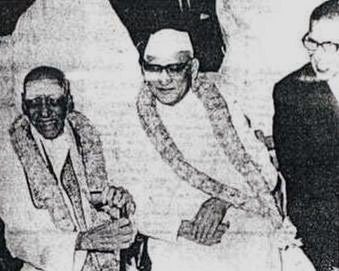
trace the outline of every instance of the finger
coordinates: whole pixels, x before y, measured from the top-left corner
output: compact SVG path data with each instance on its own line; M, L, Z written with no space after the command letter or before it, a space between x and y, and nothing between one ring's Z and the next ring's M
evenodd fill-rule
M230 228L230 223L228 220L226 223L222 223L218 225L217 229L225 232Z
M120 242L119 247L120 251L122 249L127 249L131 246L131 242Z
M118 208L114 207L108 207L109 209L109 211L107 212L112 219L119 219L120 217L120 210Z
M114 195L112 199L112 203L116 206L120 208L121 208L121 205L123 193L122 189L119 187L120 188L116 188L115 191Z
M205 216L202 220L199 228L199 232L198 237L200 241L204 241L206 239L208 232L209 228L212 226L209 226L213 223L214 219L213 214L211 212L207 212Z
M125 235L120 235L119 238L120 242L123 243L129 243L133 242L133 234L129 234Z
M132 234L133 232L133 228L131 224L130 225L120 228L119 229L119 234L125 235Z
M205 218L207 214L208 213L206 208L202 207L199 211L195 218L195 220L193 222L193 229L192 233L195 239L196 238L198 241L200 237L200 233L202 226L205 222Z
M107 204L107 197L109 190L109 186L106 186L103 190L101 196L102 202L104 205Z
M218 219L214 219L216 220L213 220L206 234L206 238L211 238L213 236L217 229L220 223L220 220Z
M198 241L197 235L198 237L199 229L199 224L194 222L192 228L191 235L193 239L197 239Z
M208 213L208 209L205 207L201 207L195 217L194 220L195 221L198 223L200 223L201 219L202 221L203 219L206 215Z
M114 199L114 203L117 207L122 208L126 207L127 204L129 199L128 194L127 195L124 191L120 191L120 198L118 192L117 193Z
M130 201L128 201L126 205L126 209L128 217L129 216L135 214L136 209L136 205L134 201L132 200Z
M221 240L223 235L225 234L225 231L223 231L217 230L214 235L210 238L211 240L216 239L217 239Z
M120 211L119 209L114 207L110 207L107 205L104 206L99 209L109 215L112 219L119 219L120 217Z
M178 231L178 236L184 237L188 235L191 235L192 230L193 226L193 224L188 221L184 220L183 222L182 220L179 228Z
M110 188L107 195L107 202L110 207L113 207L113 201L114 195L116 190L115 187L110 187Z
M129 219L125 218L122 218L117 221L120 229L121 228L122 228L130 225L131 223Z
M203 241L207 239L209 232L211 228L214 223L217 223L216 219L213 214L209 213L209 215L205 218L203 230L201 234L200 240L201 239Z

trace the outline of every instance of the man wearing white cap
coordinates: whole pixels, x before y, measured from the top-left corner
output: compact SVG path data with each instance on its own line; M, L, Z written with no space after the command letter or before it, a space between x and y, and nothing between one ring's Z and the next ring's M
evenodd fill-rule
M218 71L224 59L225 45L221 28L216 11L216 0L123 0L109 0L109 1L124 25L125 25L130 35L133 42L142 57L144 47L139 45L146 43L151 34L162 28L174 28L180 25L184 25L188 30L191 36L194 49L195 49L195 56L199 59L200 65L200 70L205 72L210 71Z
M140 60L144 81L137 102L138 115L142 126L149 141L145 143L151 145L166 166L161 171L169 169L166 180L161 179L158 186L168 187L159 200L152 198L155 212L146 219L159 222L156 230L140 224L139 230L149 235L149 253L155 270L281 270L281 256L279 252L288 246L298 247L294 239L295 231L293 225L289 224L288 231L271 194L276 184L276 171L270 163L264 147L244 125L245 121L240 114L232 116L229 111L238 112L232 106L227 104L214 83L210 81L206 75L198 75L199 61L195 58L190 38L187 32L171 29L163 29L150 36L144 55ZM290 265L295 268L290 270L313 270L304 257L305 262ZM149 189L156 188L156 183ZM296 248L297 253L302 253Z

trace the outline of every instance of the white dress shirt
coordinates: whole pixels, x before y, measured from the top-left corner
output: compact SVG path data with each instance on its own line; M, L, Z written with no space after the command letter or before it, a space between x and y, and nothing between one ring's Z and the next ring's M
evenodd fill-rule
M328 81L328 84L337 101L339 102L339 75L334 78Z

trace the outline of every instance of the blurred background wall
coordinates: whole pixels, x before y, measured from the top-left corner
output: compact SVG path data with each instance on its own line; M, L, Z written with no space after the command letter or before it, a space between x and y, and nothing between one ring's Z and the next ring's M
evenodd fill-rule
M20 96L24 74L37 65L52 65L64 70L71 81L71 86L77 109L84 112L97 126L102 135L108 159L120 160L121 166L110 169L113 176L122 176L121 172L131 172L138 159L138 152L143 143L138 141L139 122L135 110L135 100L141 81L137 52L132 43L127 32L107 0L36 0L19 19L12 35L0 37L0 139L3 145L7 146L8 142L7 130L15 115L20 112ZM309 13L322 0L264 0L260 1L250 0L217 0L217 10L220 21L228 36L228 52L222 67L223 81L221 91L233 91L239 95L239 102L256 127L264 130L266 135L271 133L273 109L271 96L274 83L307 61L300 39L307 30ZM5 155L6 148L1 148L1 160Z
M50 64L62 68L71 77L73 90L77 99L77 104L91 111L93 98L106 100L107 95L115 95L116 102L136 93L140 79L136 52L125 29L106 0L56 0L16 1L12 0L1 5L2 19L2 36L14 31L13 35L0 37L0 107L18 105L18 94L21 90L22 77L30 68L40 64ZM247 0L217 0L217 11L220 21L228 36L228 53L222 69L224 81L228 90L236 91L239 95L241 103L256 126L270 133L273 110L271 98L273 84L283 76L302 65L307 59L300 41L303 34L307 31L308 17L312 9L323 0L265 0L261 1ZM15 22L19 19L14 30Z
M104 142L107 160L119 164L109 168L113 177L119 179L130 178L134 173L136 178L144 168L141 164L140 157L144 143L135 108L135 100L141 81L140 71L137 60L138 56L126 30L107 0L36 0L20 17L12 34L0 37L0 137L2 148L0 152L2 161L10 149L7 130L14 117L20 112L20 99L23 77L29 70L38 65L52 65L64 70L71 83L71 87L77 109L85 113L96 125L100 131ZM217 0L217 11L221 23L228 37L228 52L221 70L223 77L221 92L231 91L238 94L239 102L246 114L250 117L255 128L263 129L266 135L271 134L273 107L271 95L274 83L290 72L298 68L308 60L300 41L307 29L310 12L322 0L264 0L260 1L250 0Z

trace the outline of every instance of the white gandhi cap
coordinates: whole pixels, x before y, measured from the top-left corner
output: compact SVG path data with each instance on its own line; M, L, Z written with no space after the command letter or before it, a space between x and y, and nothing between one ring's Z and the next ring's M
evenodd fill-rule
M180 52L185 51L191 53L192 58L194 53L194 52L191 40L188 33L183 31L179 31L174 29L166 28L168 29L163 29L158 31L151 35L148 41L147 45L145 49L144 58L148 56L159 57L163 57L165 58L171 56Z

